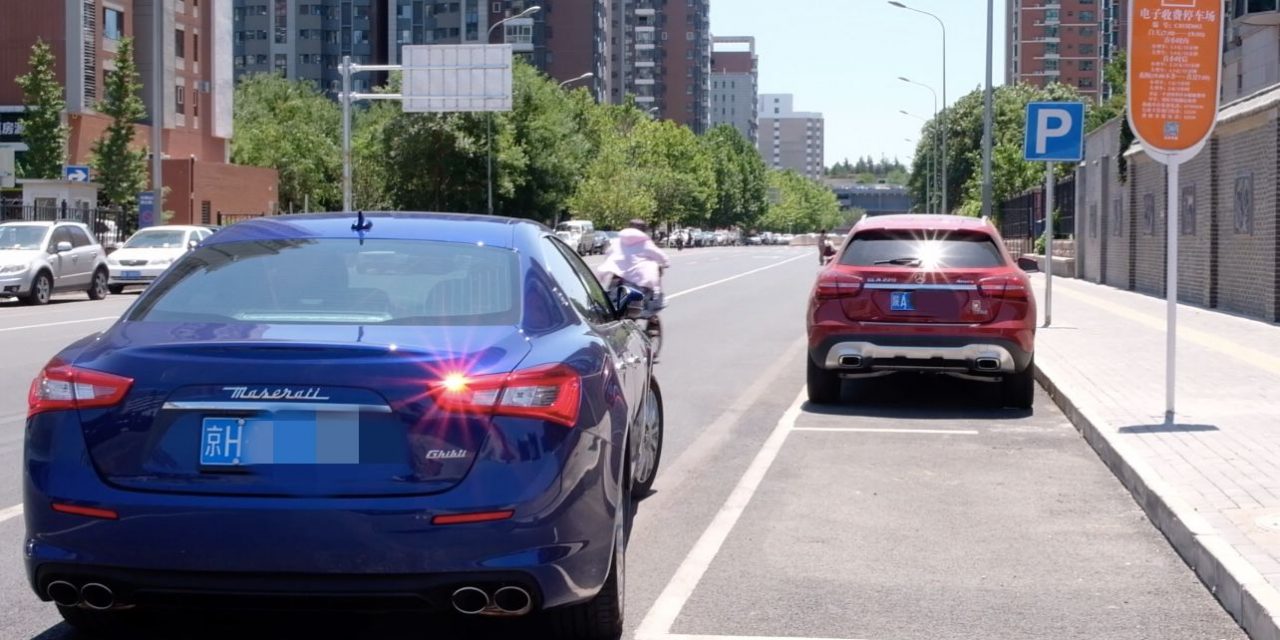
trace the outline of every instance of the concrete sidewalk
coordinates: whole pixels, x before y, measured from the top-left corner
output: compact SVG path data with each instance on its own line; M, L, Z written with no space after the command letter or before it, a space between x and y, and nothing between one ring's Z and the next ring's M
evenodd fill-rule
M1280 326L1193 307L1179 307L1178 415L1175 424L1164 424L1165 301L1073 279L1054 278L1053 325L1038 332L1036 361L1039 379L1174 547L1254 640L1280 640ZM1044 276L1036 275L1037 285L1043 325Z

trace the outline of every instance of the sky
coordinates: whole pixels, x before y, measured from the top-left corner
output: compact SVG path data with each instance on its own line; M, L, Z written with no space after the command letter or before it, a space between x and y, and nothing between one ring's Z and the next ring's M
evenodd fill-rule
M796 110L823 112L826 126L826 164L869 155L877 159L882 155L908 163L916 146L905 139L918 140L922 121L898 113L901 109L926 117L932 117L934 99L927 89L897 80L900 75L932 87L942 101L942 62L941 29L931 17L889 5L887 0L711 0L711 29L714 36L755 36L758 59L760 93L794 93ZM939 15L947 27L947 99L949 103L984 84L986 5L985 0L902 0L906 5ZM995 40L993 83L1002 84L1004 75L1004 12L1006 0L995 0Z

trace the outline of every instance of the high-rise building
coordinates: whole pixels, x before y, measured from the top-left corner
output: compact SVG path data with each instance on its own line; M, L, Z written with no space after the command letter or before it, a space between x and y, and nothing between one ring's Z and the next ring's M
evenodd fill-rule
M773 169L783 170L790 169L815 180L823 177L825 166L825 131L823 114L814 112L798 112L794 110L794 96L790 94L762 94L759 100L759 136L758 147L766 164Z
M1055 82L1075 87L1082 94L1096 100L1107 98L1109 90L1104 80L1104 68L1125 45L1127 0L1007 0L1007 54L1006 83L1027 83L1042 86Z
M51 44L56 58L58 78L65 88L69 129L68 160L70 164L88 164L93 143L104 135L111 119L98 111L98 101L104 98L106 76L118 67L117 54L125 37L133 38L147 117L137 130L134 144L139 148L150 146L151 127L157 120L152 98L157 47L162 66L164 183L170 191L164 206L175 213L173 222L213 223L215 212L265 212L276 208L276 174L272 170L228 165L234 93L232 74L232 5L218 0L62 0L58 1L0 0L0 63L0 112L12 114L22 111L23 95L13 78L27 72L31 46L39 39ZM155 20L162 20L164 37L156 41Z
M535 66L560 82L578 79L588 73L593 74L590 78L579 80L572 86L589 88L599 101L608 101L612 86L610 68L610 20L612 9L612 0L490 0L489 24L518 15L530 6L537 5L542 9L531 16L509 20L493 36L492 41L511 43L516 54L524 56Z
M705 131L710 121L711 36L709 28L710 0L691 0L667 2L660 0L609 0L612 4L610 33L612 101L619 104L632 94L640 107L659 117L683 123L697 133Z
M712 70L710 84L710 125L728 124L733 126L754 145L758 142L758 60L756 54L754 37L713 37Z

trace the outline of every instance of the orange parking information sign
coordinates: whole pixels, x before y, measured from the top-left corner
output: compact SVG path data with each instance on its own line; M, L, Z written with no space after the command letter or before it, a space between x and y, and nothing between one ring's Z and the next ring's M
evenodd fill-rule
M1135 134L1153 158L1168 163L1184 162L1199 151L1212 132L1216 120L1219 102L1224 3L1220 0L1129 0L1128 87L1127 91L1130 123Z

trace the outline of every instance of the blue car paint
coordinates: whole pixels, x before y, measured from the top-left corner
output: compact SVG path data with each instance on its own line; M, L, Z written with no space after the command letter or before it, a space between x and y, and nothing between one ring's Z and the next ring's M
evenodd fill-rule
M27 573L38 595L56 572L91 575L99 569L168 573L178 582L191 573L429 576L464 576L477 581L495 571L529 578L542 607L582 602L599 590L609 570L622 512L624 443L638 400L635 382L626 383L616 362L635 341L634 330L616 322L603 332L585 321L563 300L520 327L374 327L149 323L129 319L171 271L109 330L73 343L58 358L82 367L136 378L126 400L115 408L42 413L28 420L24 477ZM339 495L307 482L307 469L275 470L269 477L231 476L209 480L189 464L199 434L189 423L168 431L151 422L168 398L200 398L216 385L242 381L257 384L307 384L334 390L331 397L391 405L400 419L421 420L431 401L409 396L441 361L470 363L470 373L501 372L548 363L566 362L582 375L582 405L574 428L519 418L459 418L457 428L474 448L463 469L411 482L366 478L363 494ZM276 238L422 239L483 244L518 251L526 289L554 287L542 264L548 230L529 222L448 214L369 214L373 226L359 235L350 228L355 216L333 214L274 218L241 223L214 234L202 246ZM442 526L430 523L435 514L514 509L510 520L479 524ZM52 511L53 501L116 509L120 520L98 520ZM378 369L381 379L343 377L357 363Z

